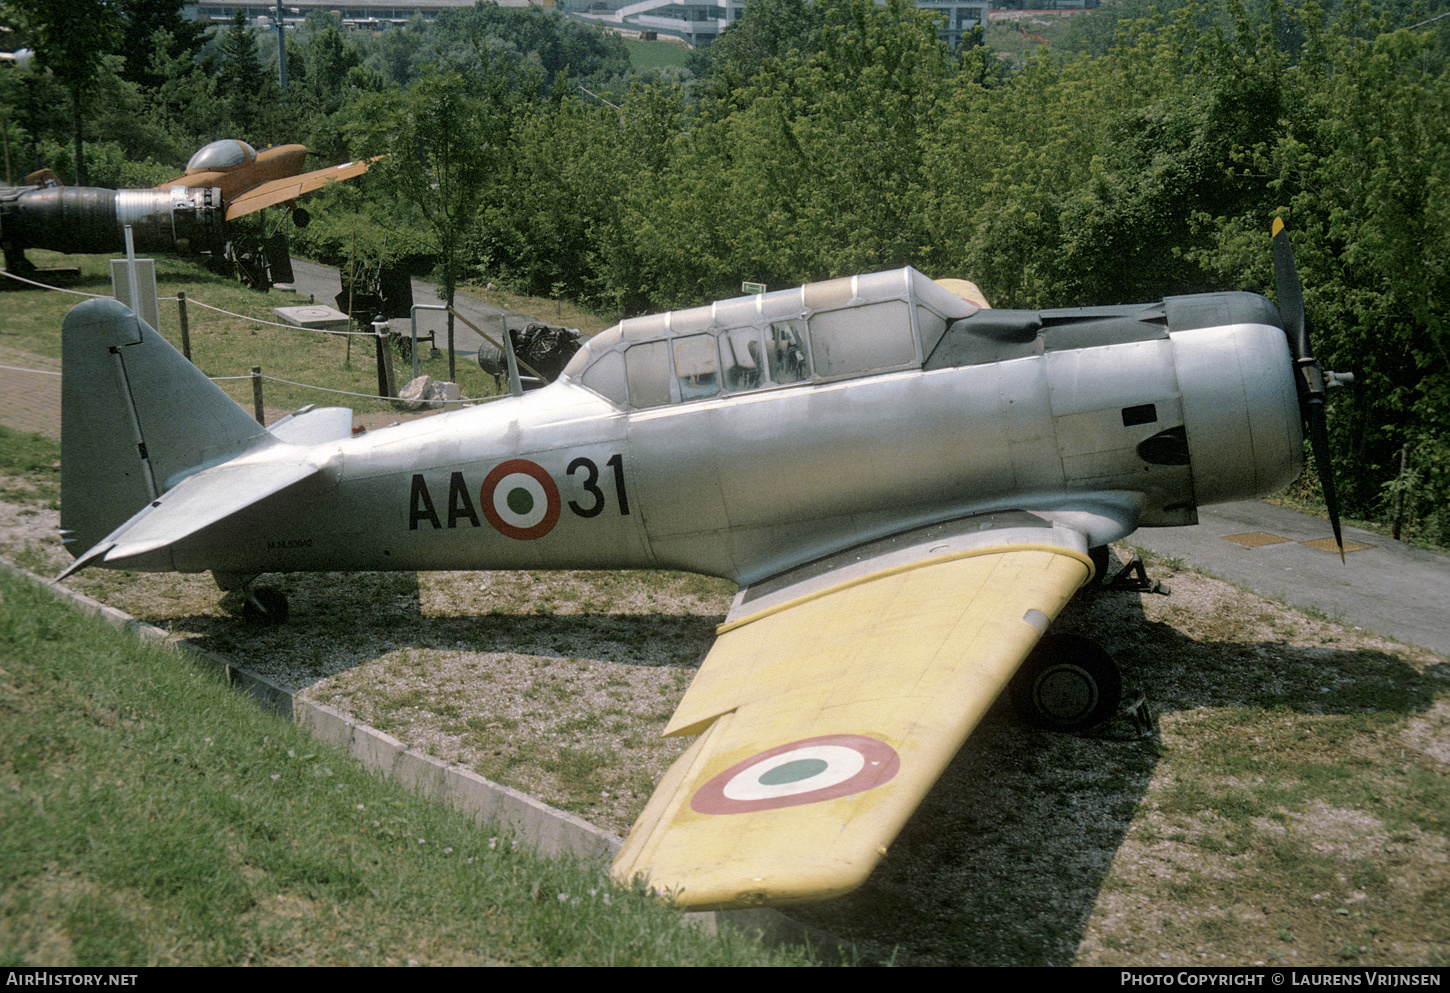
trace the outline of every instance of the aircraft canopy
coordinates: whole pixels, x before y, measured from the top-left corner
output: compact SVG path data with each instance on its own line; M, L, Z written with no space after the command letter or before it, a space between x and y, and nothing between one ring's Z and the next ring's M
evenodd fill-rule
M230 168L252 160L256 158L256 151L247 143L236 139L224 139L209 143L196 152L189 161L186 168L188 172L217 170Z
M915 270L908 268L815 283L792 289L716 302L709 306L628 319L589 340L562 374L623 406L641 408L806 382L825 382L921 366L952 321L972 315L981 309Z

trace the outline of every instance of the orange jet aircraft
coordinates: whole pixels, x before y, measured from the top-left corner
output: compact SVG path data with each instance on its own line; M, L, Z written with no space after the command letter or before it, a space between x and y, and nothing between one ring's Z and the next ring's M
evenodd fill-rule
M356 161L305 173L301 172L308 149L299 143L266 148L259 153L243 140L223 139L204 146L189 160L184 175L155 187L165 191L177 186L192 188L219 188L226 208L225 218L228 222L273 205L284 204L293 211L294 222L303 227L307 222L306 212L295 207L296 198L334 182L351 178L366 172L373 160Z
M0 243L7 271L24 277L36 271L23 255L30 247L80 255L118 251L125 247L124 230L131 227L136 250L201 255L216 271L234 271L247 285L264 290L276 283L292 281L286 231L244 231L229 224L273 205L285 205L298 228L308 225L311 216L296 204L298 198L331 183L362 175L374 160L357 161L302 173L307 148L296 144L267 148L259 153L243 140L225 139L208 143L191 158L183 175L151 189L119 190L64 186L49 169L27 175L25 187L0 187Z

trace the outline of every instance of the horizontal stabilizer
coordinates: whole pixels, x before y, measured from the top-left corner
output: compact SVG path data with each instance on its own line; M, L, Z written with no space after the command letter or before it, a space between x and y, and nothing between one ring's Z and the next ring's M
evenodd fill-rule
M115 561L135 558L167 547L222 521L258 502L323 471L324 467L298 460L289 462L237 460L190 476L146 506L81 557L57 578L62 579L97 561Z
M275 439L289 445L308 446L347 439L352 436L353 410L343 407L326 407L322 408L304 408L273 423L268 430Z

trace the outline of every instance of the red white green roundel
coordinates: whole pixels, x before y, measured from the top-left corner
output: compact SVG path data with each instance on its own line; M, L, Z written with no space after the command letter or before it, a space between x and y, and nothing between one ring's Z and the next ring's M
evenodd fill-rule
M691 809L700 814L732 814L768 810L813 803L861 793L890 781L900 768L900 757L892 747L872 737L841 734L815 737L782 745L750 757L717 775L696 792L690 802Z
M517 540L533 540L547 535L558 522L561 511L560 497L556 484L542 467L528 460L514 459L499 464L487 475L480 488L480 502L485 518L501 534Z

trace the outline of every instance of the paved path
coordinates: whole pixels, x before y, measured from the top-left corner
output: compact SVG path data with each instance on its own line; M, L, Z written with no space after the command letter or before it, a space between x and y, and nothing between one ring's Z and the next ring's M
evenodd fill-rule
M1127 542L1182 561L1265 596L1323 611L1337 620L1450 656L1450 556L1417 548L1357 528L1343 528L1347 550L1345 564L1336 552L1302 544L1319 538L1334 542L1328 521L1259 501L1248 501L1199 509L1200 524L1190 527L1140 529Z

